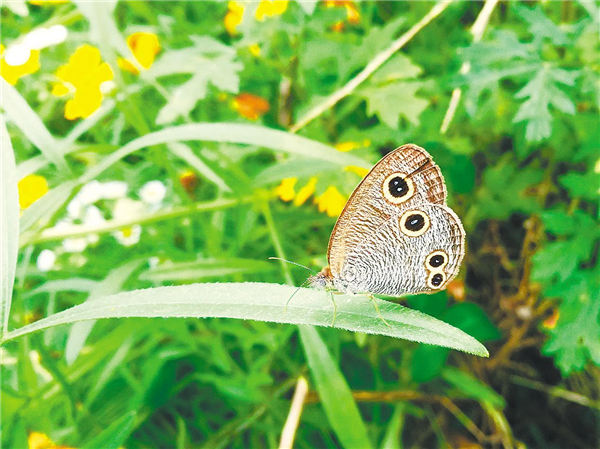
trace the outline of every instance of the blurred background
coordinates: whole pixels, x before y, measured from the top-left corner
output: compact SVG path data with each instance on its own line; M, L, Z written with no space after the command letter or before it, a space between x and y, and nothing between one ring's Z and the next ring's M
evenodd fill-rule
M95 297L138 288L199 282L252 281L285 283L285 273L267 258L277 254L317 270L325 266L328 237L349 195L372 163L401 144L412 142L429 150L445 175L451 205L462 219L467 233L467 253L459 277L442 293L410 297L402 302L460 328L487 345L489 359L385 337L325 329L319 332L352 390L373 448L476 447L597 448L599 435L600 291L598 272L598 202L600 175L598 3L585 1L485 2L256 1L252 2L76 2L36 0L3 2L1 43L2 109L15 155L21 216L18 260L9 327L15 329ZM294 447L343 447L315 393L296 326L226 319L115 319L53 328L8 342L2 346L2 448L98 447L159 448L277 447L298 375L306 376L310 387ZM226 136L157 144L135 140L150 133L199 122L247 124L294 133L364 160L363 166L341 166L279 151L247 143L233 128L207 127L207 132ZM291 266L294 284L301 285L308 273ZM132 141L133 151L115 153Z

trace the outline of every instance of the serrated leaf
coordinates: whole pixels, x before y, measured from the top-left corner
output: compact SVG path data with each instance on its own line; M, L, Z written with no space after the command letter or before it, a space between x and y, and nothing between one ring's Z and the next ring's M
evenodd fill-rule
M599 286L597 282L598 273L590 273L587 290L577 297L564 300L559 309L559 316L556 327L550 331L551 336L541 351L545 354L553 356L557 365L565 376L575 371L581 371L589 360L600 366L600 303Z
M566 188L573 197L579 197L590 200L597 201L600 195L600 174L590 170L584 174L573 172L564 175L559 178L559 183L565 188Z
M418 82L395 82L386 85L361 89L359 93L367 102L367 113L370 115L376 115L386 124L391 128L397 130L399 127L399 119L402 115L411 122L414 126L418 126L420 122L419 118L421 114L429 105L429 101L416 96L416 92L422 87L422 83Z
M235 52L229 47L211 38L195 36L191 39L195 42L193 47L167 52L157 61L145 76L149 78L153 78L176 74L189 73L193 76L174 90L166 105L159 112L156 120L157 124L171 123L181 116L187 116L193 109L197 102L205 98L210 84L223 91L237 93L239 88L239 73L243 67L241 63L237 62Z
M520 106L513 120L513 123L526 122L526 139L535 142L551 136L551 125L553 119L549 107L553 106L557 109L568 114L575 114L575 106L569 97L558 87L558 83L573 85L577 74L548 66L544 66L514 97L518 99L527 98Z
M551 211L546 211L541 214L541 218L545 228L549 232L556 235L566 235L572 233L575 228L575 221L574 217L560 210L553 210Z
M542 8L539 4L532 8L520 4L518 5L513 5L517 12L528 24L529 32L533 35L535 40L548 39L555 44L560 45L564 45L569 43L569 40L565 32L563 31L544 13Z

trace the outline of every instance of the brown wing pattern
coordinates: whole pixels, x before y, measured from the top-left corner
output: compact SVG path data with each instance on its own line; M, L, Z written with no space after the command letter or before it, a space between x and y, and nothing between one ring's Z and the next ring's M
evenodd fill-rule
M446 204L446 190L442 174L427 151L415 145L409 144L398 148L381 159L365 177L352 194L338 220L331 235L328 250L328 259L332 275L335 277L340 275L343 263L348 253L354 249L392 217L416 205L425 203Z

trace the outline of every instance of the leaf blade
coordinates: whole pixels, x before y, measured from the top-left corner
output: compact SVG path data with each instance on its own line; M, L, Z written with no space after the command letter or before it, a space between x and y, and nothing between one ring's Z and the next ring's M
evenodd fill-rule
M294 286L260 283L224 283L220 284L198 284L170 287L160 287L121 293L100 298L71 308L11 332L2 341L7 341L32 332L62 324L95 319L125 317L212 317L245 319L294 324L306 324L330 327L332 319L332 305L325 292L311 289L300 289L284 314L283 309L286 301L295 290ZM336 297L337 311L335 326L341 329L390 336L418 342L443 346L486 357L488 353L483 345L463 332L445 323L414 310L387 301L377 300L381 313L392 327L383 323L369 300L340 294Z

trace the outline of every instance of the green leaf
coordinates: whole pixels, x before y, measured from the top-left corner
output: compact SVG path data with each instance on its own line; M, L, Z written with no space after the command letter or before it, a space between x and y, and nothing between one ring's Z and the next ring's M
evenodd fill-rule
M247 273L256 273L274 270L274 264L261 260L234 258L224 258L222 259L200 259L190 262L168 263L164 263L141 274L140 279L159 283L169 281L195 281L207 278L220 278L234 274Z
M518 5L512 5L517 12L528 24L529 31L535 40L549 39L552 42L557 45L564 45L569 43L567 36L556 24L545 15L542 8L539 4L532 8L520 4Z
M575 218L559 210L552 210L550 211L546 211L541 214L541 218L545 228L549 232L555 235L566 235L572 233L575 229Z
M392 129L399 129L399 119L402 115L417 127L420 123L419 118L421 114L429 105L429 101L422 98L417 97L416 93L422 86L422 82L394 82L383 86L373 87L369 87L362 89L357 93L367 100L368 107L366 112L370 115L376 115Z
M416 382L423 383L431 380L438 376L444 366L449 355L449 349L435 346L429 346L421 345L413 353L410 369L411 369L411 378Z
M166 52L152 67L144 76L148 78L152 78L182 73L193 74L190 79L175 88L166 105L159 111L156 121L159 125L173 122L180 116L186 117L193 109L198 101L207 97L209 83L220 90L235 93L239 90L239 72L243 69L242 64L236 61L235 50L207 36L191 36L190 39L195 43L192 47Z
M593 201L597 201L600 195L600 174L590 169L586 174L582 174L574 172L569 173L564 175L559 178L559 183L574 197L579 197Z
M192 167L200 174L208 180L212 182L226 192L231 192L231 189L222 178L213 171L200 157L195 154L189 146L179 142L174 142L167 145L167 146L171 152L188 163Z
M600 287L597 281L599 275L597 271L590 273L589 289L575 298L570 298L563 301L559 309L560 314L556 327L550 331L550 338L542 350L544 354L553 356L558 367L565 376L575 371L581 371L589 359L600 367L600 297L599 293Z
M307 326L300 326L300 333L303 346L314 382L326 415L343 448L371 448L372 445L368 437L368 433L352 395L351 391L344 377L315 328Z
M294 324L307 324L331 327L333 308L327 292L301 288L290 303L286 314L283 308L288 298L296 291L295 287L274 284L252 283L223 283L219 284L199 284L171 287L162 287L121 293L96 299L71 308L11 332L5 337L4 342L42 329L64 324L95 319L123 317L224 317ZM488 356L487 350L477 341L456 328L416 311L382 300L377 300L382 315L391 326L387 326L379 317L370 301L352 296L336 295L337 311L335 327L360 332L378 334L456 349L482 356Z
M4 335L7 331L8 321L11 305L18 253L19 225L18 180L13 149L3 115L0 115L0 123L1 161L0 200L2 205L0 215L1 266L0 281L1 285L0 292L0 335Z
M541 181L544 175L543 171L532 167L518 168L512 161L512 154L501 160L497 165L486 169L483 175L483 185L478 189L476 207L471 208L465 221L470 224L481 218L506 219L515 212L519 212L527 214L537 212L541 209L539 197L528 194L528 189Z
M456 304L449 309L443 317L444 321L448 322L467 333L482 341L489 341L498 340L501 336L500 332L487 316L479 305L465 302Z
M19 93L16 89L0 77L0 83L2 94L2 101L1 105L7 115L11 120L23 133L28 140L41 151L45 158L56 165L59 169L69 171L56 139L52 136L39 117L31 108L27 102Z
M561 111L571 115L575 113L575 106L569 97L559 88L558 84L574 85L578 72L559 69L545 64L528 83L514 96L518 99L527 98L520 106L513 120L513 123L526 122L526 140L536 142L551 136L552 116L549 109L551 105Z
M95 449L99 448L108 449L117 449L123 444L133 429L137 413L135 411L131 411L117 419L93 438L83 445L83 449Z
M504 408L506 404L502 396L500 395L489 386L472 376L470 373L450 367L445 367L442 372L442 376L445 381L452 385L466 397L474 399L500 409Z

